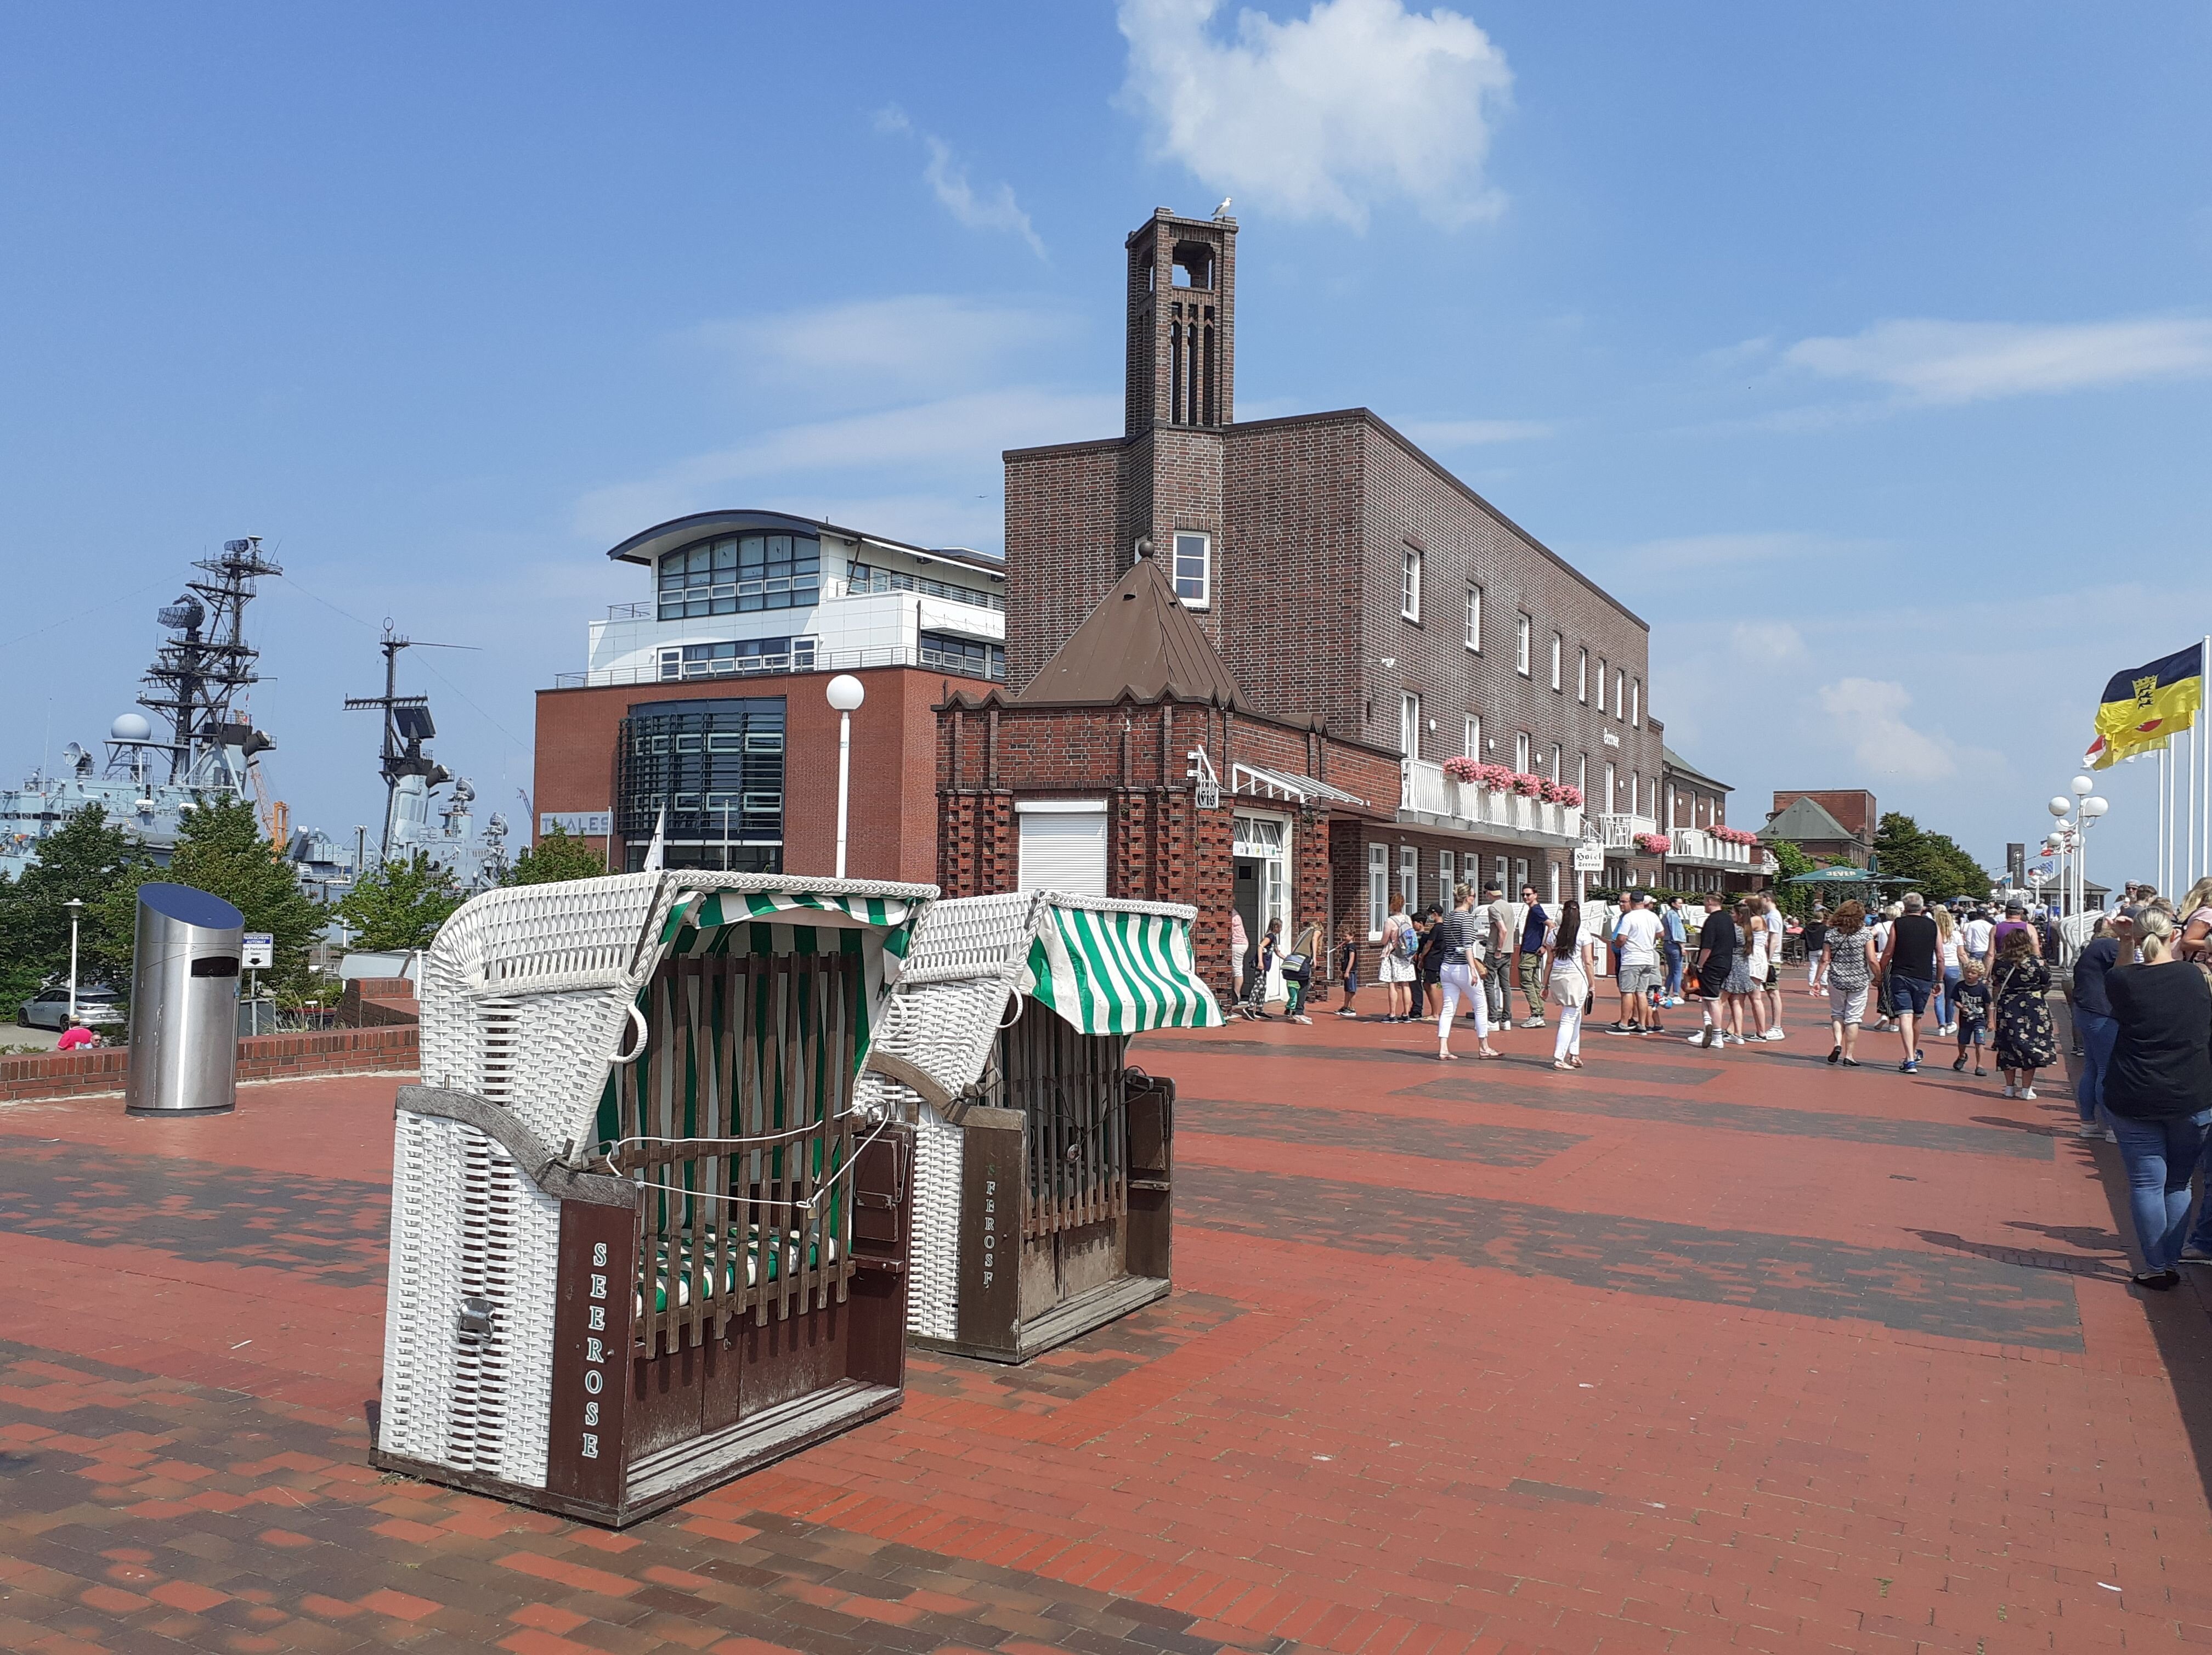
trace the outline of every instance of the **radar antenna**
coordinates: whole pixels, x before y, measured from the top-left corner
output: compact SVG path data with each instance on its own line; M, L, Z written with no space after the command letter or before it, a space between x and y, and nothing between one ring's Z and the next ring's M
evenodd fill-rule
M402 778L416 775L424 779L426 794L453 779L450 772L423 752L423 743L434 738L436 733L427 696L404 696L397 693L396 665L399 651L411 648L473 649L478 647L415 641L397 633L387 617L379 646L385 658L385 691L380 697L345 698L345 709L382 711L383 725L380 770L386 783L387 800L379 859L389 860L396 794Z
M276 745L232 704L238 693L261 678L255 668L259 652L246 642L242 624L245 607L256 594L258 576L282 574L281 567L261 553L258 536L226 541L222 555L193 563L205 578L188 581L186 592L157 612L158 624L177 636L164 642L143 678L138 703L168 724L168 740L143 744L154 751L168 752L171 784L205 784L243 790L252 757Z

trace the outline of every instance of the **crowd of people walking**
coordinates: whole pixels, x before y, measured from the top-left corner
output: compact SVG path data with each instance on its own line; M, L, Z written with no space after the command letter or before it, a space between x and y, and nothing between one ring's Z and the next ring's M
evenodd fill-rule
M1862 1032L1896 1037L1902 1074L1919 1074L1928 1037L1955 1040L1954 1073L2000 1071L2004 1098L2034 1101L2036 1080L2062 1061L2052 990L2060 989L2070 1025L2077 1133L2118 1146L2142 1267L2131 1279L2154 1291L2176 1286L2180 1265L2212 1265L2212 1201L2193 1203L2192 1180L2212 1167L2212 877L2174 903L2133 885L2063 964L2057 927L2023 902L1940 907L1916 891L1875 910L1851 899L1795 925L1767 894L1705 897L1697 908L1631 890L1614 900L1545 902L1532 885L1510 900L1498 885L1456 886L1449 909L1415 913L1393 895L1375 956L1382 1024L1434 1021L1439 1061L1459 1061L1451 1037L1462 1017L1474 1025L1473 1057L1495 1060L1506 1030L1548 1031L1555 1069L1580 1070L1583 1037L1602 1000L1612 1015L1597 1030L1620 1037L1664 1037L1667 1013L1696 1005L1700 1023L1686 1038L1706 1050L1782 1039L1784 964L1802 946L1806 993L1827 998L1832 1066L1858 1068ZM1249 945L1241 917L1231 925L1240 969L1237 1014L1259 1019L1277 1001L1301 1024L1313 985L1333 978L1343 996L1339 1018L1361 1017L1360 930L1348 922L1330 959L1317 921L1306 922L1286 946L1279 920Z

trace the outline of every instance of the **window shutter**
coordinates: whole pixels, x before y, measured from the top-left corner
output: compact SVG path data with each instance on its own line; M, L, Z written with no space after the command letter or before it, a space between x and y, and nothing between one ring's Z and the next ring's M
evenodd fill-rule
M1018 885L1024 890L1054 890L1073 895L1107 896L1106 816L1103 811L1025 812L1020 816Z

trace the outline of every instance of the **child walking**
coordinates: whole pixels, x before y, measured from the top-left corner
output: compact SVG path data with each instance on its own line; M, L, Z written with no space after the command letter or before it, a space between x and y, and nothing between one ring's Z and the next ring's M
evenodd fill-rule
M1955 1072L1965 1070L1971 1050L1975 1063L1973 1073L1977 1077L1987 1074L1982 1062L1981 1050L1986 1043L1991 1005L1991 990L1987 980L1987 966L1982 959L1968 957L1962 968L1960 981L1954 991L1958 1055L1953 1067Z
M1336 1014L1340 1017L1355 1019L1358 1016L1352 1003L1360 986L1358 974L1358 955L1355 920L1348 917L1344 923L1344 936L1338 951L1338 973L1344 996L1344 1003Z

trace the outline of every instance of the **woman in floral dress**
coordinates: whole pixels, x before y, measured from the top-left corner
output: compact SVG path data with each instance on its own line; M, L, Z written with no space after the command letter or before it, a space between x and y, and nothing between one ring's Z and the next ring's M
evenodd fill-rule
M2057 1062L2054 1025L2045 999L2052 980L2048 964L2037 954L2032 933L2024 928L2007 936L1990 974L1995 1000L1995 1044L1996 1061L2005 1077L2003 1097L2034 1099L2033 1086L2036 1070Z

